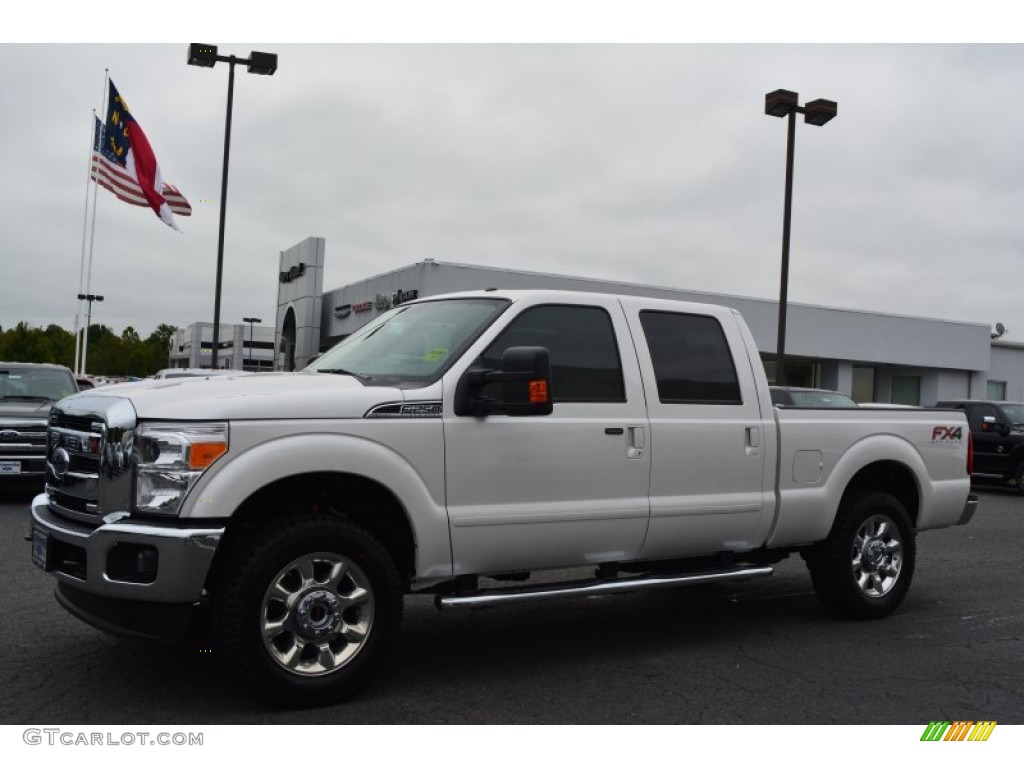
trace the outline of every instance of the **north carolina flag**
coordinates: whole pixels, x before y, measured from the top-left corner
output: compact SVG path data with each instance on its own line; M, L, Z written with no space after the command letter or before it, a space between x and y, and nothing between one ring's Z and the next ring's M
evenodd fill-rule
M94 140L91 178L112 192L120 199L131 204L150 207L162 221L177 230L172 213L187 216L191 214L191 207L179 190L163 181L158 163L148 139L111 80L109 84L110 93L105 126L96 119L96 134Z

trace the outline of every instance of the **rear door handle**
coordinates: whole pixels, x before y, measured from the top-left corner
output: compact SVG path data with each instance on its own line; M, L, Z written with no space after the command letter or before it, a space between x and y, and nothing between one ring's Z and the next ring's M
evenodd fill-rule
M645 451L645 427L628 427L629 436L628 439L627 458L631 459L642 459Z
M760 433L760 428L757 426L749 426L744 429L745 435L745 451L746 455L757 455L759 451Z

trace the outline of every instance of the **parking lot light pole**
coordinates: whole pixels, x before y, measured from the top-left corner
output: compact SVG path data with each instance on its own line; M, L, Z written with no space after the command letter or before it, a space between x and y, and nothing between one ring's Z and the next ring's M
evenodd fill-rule
M795 130L795 114L803 113L805 123L817 126L823 126L837 115L837 102L824 99L816 99L801 107L798 103L798 93L781 89L765 94L765 114L777 117L788 117L786 173L785 181L782 255L775 379L777 385L785 386L785 349L791 220Z
M254 360L253 343L253 325L256 323L261 323L262 319L255 317L243 317L242 320L250 325L250 344L249 348L250 360ZM243 360L243 371L245 367L244 364L244 357ZM257 365L257 370L259 369Z
M88 304L87 311L87 319L84 332L80 375L86 375L88 340L88 334L91 323L91 309L94 301L102 302L105 298L101 295L89 294L77 294L78 300L86 300Z
M273 75L277 68L277 54L252 51L248 59L231 56L220 56L217 52L217 46L192 43L189 47L187 63L194 66L213 68L217 62L225 62L229 64L229 70L221 194L213 328L213 340L211 368L218 369L220 309L222 286L223 256L230 142L233 100L234 70L235 64L246 64L248 73L265 75Z

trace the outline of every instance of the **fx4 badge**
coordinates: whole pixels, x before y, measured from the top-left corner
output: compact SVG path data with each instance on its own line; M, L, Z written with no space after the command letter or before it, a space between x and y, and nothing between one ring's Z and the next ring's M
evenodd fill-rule
M932 442L958 442L962 440L962 427L937 426L933 428L932 437Z

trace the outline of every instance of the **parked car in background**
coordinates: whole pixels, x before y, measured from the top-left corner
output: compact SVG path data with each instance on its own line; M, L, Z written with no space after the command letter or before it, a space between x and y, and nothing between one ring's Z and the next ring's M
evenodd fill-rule
M921 406L895 403L873 402L863 402L858 404L860 408L889 409L919 409Z
M18 362L14 363L0 362L0 482L15 478L43 478L46 469L47 427L50 408L54 402L79 391L79 387L69 368L58 365Z
M1003 401L995 401L996 405L1004 411L1012 424L1019 428L1024 428L1024 403Z
M850 397L842 393L824 389L793 387L771 386L770 390L773 404L797 407L814 408L855 408L859 405Z
M966 413L974 445L974 476L992 478L1013 484L1020 493L1024 494L1024 404L1004 401L982 400L945 400L937 403L935 407L961 410Z
M221 375L229 375L233 374L240 375L244 373L243 371L231 369L213 369L191 368L169 368L158 371L152 378L157 379L168 379L198 377L205 377Z

